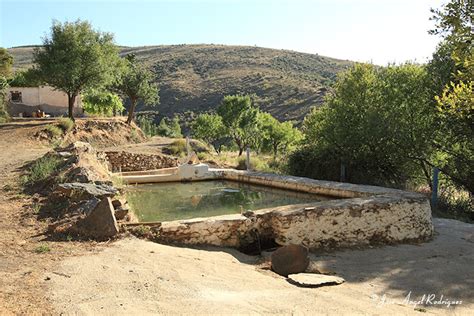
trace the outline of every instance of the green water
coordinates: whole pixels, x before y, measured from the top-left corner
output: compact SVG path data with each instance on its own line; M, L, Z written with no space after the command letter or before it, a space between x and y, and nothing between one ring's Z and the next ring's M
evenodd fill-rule
M214 181L206 181L183 183L165 183L136 185L127 189L127 199L132 209L138 217L140 222L155 221L165 221L239 213L243 210L255 210L272 207L292 204L307 203L328 199L320 196L278 189L229 181L212 180Z

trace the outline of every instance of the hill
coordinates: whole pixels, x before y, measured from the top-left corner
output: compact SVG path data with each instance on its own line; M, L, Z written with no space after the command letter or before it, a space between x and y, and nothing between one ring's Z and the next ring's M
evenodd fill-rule
M133 53L155 71L160 88L161 104L156 108L140 106L138 110L157 110L165 116L188 111L201 112L216 108L224 95L240 93L245 94L255 94L258 98L258 105L281 120L301 120L312 106L321 104L324 96L335 79L338 72L347 68L352 62L311 54L301 53L293 51L244 46L206 45L172 45L167 46L121 47L121 55ZM33 46L10 48L10 53L15 57L15 69L31 67Z

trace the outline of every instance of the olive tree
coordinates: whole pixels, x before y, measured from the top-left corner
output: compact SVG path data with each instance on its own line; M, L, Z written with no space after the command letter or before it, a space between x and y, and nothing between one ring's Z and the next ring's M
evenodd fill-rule
M128 54L125 59L125 65L118 84L116 88L120 93L128 98L130 102L130 106L128 112L127 124L131 124L134 118L136 106L139 101L141 101L149 105L154 105L159 104L159 91L155 82L154 84L155 75L141 63L137 61L133 54Z
M235 142L239 149L239 156L241 156L245 148L257 137L258 129L257 125L259 112L258 108L253 106L251 98L247 95L243 96L239 95L228 95L230 96L225 96L221 104L217 109L217 113L222 117L222 121L227 130L229 135Z
M34 55L35 68L43 82L67 94L68 100L68 113L70 118L74 120L73 113L74 104L78 95L85 89L102 87L111 84L116 77L116 70L120 68L120 61L117 48L112 34L100 32L93 29L90 22L78 20L64 23L54 21L49 34L43 40L43 45L35 50Z

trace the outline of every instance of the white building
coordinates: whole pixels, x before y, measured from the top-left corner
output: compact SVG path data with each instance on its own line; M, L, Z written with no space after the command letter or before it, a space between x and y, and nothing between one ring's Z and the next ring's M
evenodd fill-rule
M68 112L68 98L66 93L56 90L49 86L40 86L38 87L12 87L8 88L7 96L8 102L8 111L11 116L31 116L31 113L40 110L52 116L67 116ZM74 107L74 114L79 116L83 114L82 102L79 95L76 99Z

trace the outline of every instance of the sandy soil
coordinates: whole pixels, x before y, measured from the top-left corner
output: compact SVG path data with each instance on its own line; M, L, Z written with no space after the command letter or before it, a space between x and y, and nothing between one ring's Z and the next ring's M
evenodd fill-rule
M34 198L19 195L17 181L20 169L23 165L45 153L49 148L33 141L29 138L41 122L23 122L0 126L0 314L174 314L181 313L202 314L416 314L420 313L472 315L474 311L474 275L472 271L474 260L474 225L446 219L435 219L436 235L431 242L418 245L402 245L370 249L337 251L332 253L312 254L312 268L344 277L346 281L343 285L308 289L296 287L271 271L261 269L256 257L249 257L231 249L202 248L198 249L171 247L129 237L110 243L76 242L47 240L43 234L47 223L37 220L34 210ZM462 301L461 305L424 305L415 307L403 301L411 291L410 300L420 300L423 295L435 294L435 302L443 295L443 301ZM51 251L41 254L34 252L39 245L48 245Z

